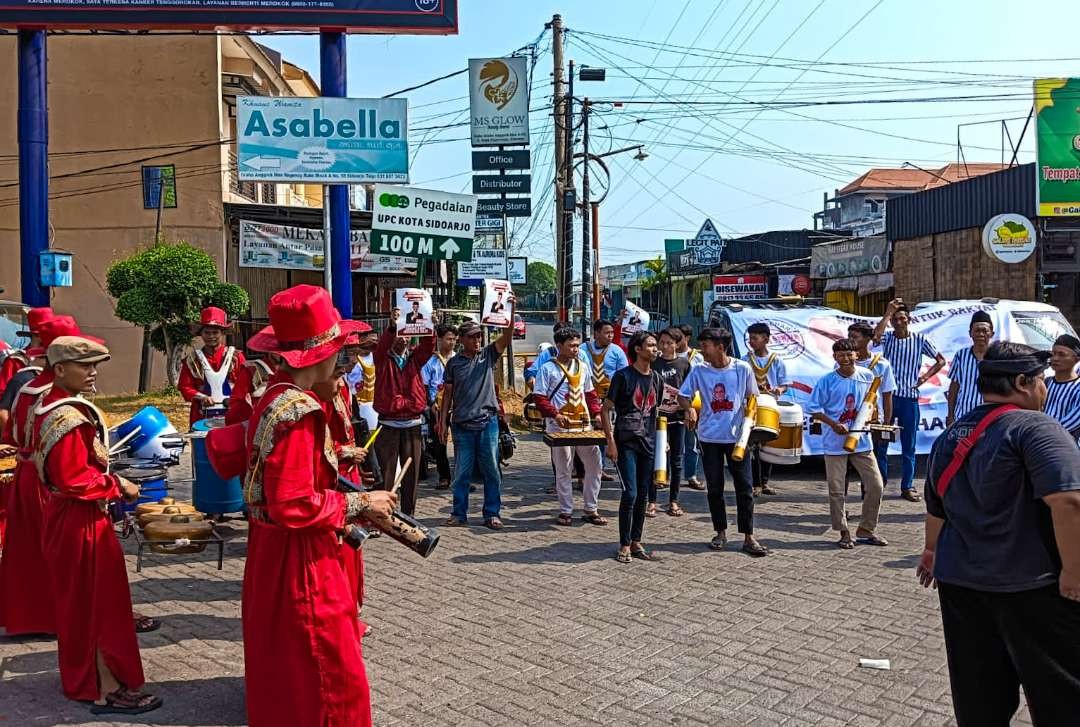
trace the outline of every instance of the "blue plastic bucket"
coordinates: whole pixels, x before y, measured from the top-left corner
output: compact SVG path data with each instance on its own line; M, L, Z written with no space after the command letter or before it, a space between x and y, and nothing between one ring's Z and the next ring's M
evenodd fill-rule
M192 437L193 467L193 504L198 511L205 513L231 513L243 511L244 505L241 478L237 477L225 480L216 474L209 460L204 436ZM194 423L193 432L207 432L223 424L222 420L205 419Z
M136 503L123 503L124 512L133 512L138 504L150 502L157 502L168 496L167 483L167 476L164 469L129 466L130 467L117 469L114 473L140 486L140 495Z
M117 426L110 434L110 442L114 444L138 428L140 429L127 443L130 451L136 458L166 458L171 454L170 450L162 445L158 440L164 435L176 435L176 430L165 415L155 407L147 406L138 411L134 416Z

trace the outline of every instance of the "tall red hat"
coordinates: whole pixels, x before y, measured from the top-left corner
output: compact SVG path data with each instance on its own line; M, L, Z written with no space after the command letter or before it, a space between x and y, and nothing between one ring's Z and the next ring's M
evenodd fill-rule
M44 356L49 345L57 338L64 336L77 336L104 345L104 340L84 334L73 317L65 315L54 315L53 317L43 322L38 329L38 335L41 340L41 345L27 350L27 355L33 358Z
M279 354L292 368L302 368L314 365L334 355L365 323L343 320L333 304L330 296L324 288L310 285L298 285L277 293L269 300L268 313L271 325L258 332L248 340L248 348L254 351Z
M53 317L54 313L51 307L38 307L29 309L27 313L27 329L19 332L19 336L30 337L39 334L40 325Z
M205 327L215 327L223 329L229 329L232 325L223 309L217 307L210 306L201 310L199 323L192 324L193 332L198 333Z

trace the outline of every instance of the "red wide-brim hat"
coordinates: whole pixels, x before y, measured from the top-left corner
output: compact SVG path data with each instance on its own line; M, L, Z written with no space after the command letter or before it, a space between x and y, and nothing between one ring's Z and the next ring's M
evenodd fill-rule
M47 348L56 339L62 336L77 336L104 345L105 340L84 334L73 317L65 315L55 315L40 324L36 332L41 341L41 345L27 349L27 354L31 359L45 356Z
M27 329L19 331L17 335L29 338L38 334L42 324L54 317L54 313L51 307L38 307L27 310Z
M192 333L198 334L205 327L214 327L226 330L231 328L232 324L228 319L226 312L220 308L211 306L203 309L200 314L200 321L191 324Z
M268 310L270 325L262 329L247 341L248 348L257 352L279 354L291 368L305 368L319 363L336 354L347 343L348 339L363 330L370 330L370 326L362 322L342 319L325 288L309 285L298 285L275 294L270 300Z

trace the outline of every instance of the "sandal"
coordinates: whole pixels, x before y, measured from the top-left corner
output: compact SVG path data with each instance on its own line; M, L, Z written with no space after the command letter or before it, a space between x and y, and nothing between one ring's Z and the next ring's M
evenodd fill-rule
M727 539L726 534L717 534L710 542L709 547L714 550L720 551L725 547L727 543Z
M556 524L560 526L571 526L573 523L572 515L570 514L562 513L557 517Z
M766 557L769 553L768 548L757 542L749 543L744 543L741 549L742 552L756 558L759 557Z
M854 544L850 538L842 538L837 542L837 546L842 549L849 550L854 549Z
M867 545L883 547L888 545L887 539L881 538L875 534L872 534L868 536L861 536L857 535L855 542L861 545Z
M654 561L658 559L643 548L638 549L631 549L630 554L631 558L646 561Z
M159 630L161 623L152 617L137 615L134 621L135 633L147 633Z
M593 525L600 526L608 525L608 520L602 516L597 512L586 512L583 516L582 520Z
M677 502L669 503L666 513L670 516L675 517L680 517L685 514L683 510Z
M161 698L145 693L131 691L122 687L104 696L105 704L92 703L91 714L120 714L135 715L145 713L156 709L162 706L163 702Z
M627 551L620 551L622 550L616 552L615 558L618 562L623 563L630 563L632 559L631 553Z
M450 517L444 524L444 527L467 527L468 523L466 521L458 519L454 517ZM378 531L372 531L373 533Z
M492 530L497 531L504 529L504 525L501 520L497 517L493 517L485 521L485 526Z
M657 517L657 511L655 503L649 503L645 513L645 517L649 518L653 518Z

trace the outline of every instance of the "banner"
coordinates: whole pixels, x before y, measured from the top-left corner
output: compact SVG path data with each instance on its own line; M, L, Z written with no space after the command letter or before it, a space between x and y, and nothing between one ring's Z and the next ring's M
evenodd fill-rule
M487 279L484 282L484 293L481 311L481 324L505 329L511 325L510 303L514 298L510 282L505 280Z
M624 305L624 316L621 322L621 330L624 335L631 335L639 331L648 330L650 320L650 316L648 312L631 302L627 300Z
M501 58L469 59L469 81L471 124L471 146L528 145L529 139L528 58L524 56Z
M507 251L503 249L475 248L472 253L472 262L458 262L458 286L479 286L484 279L494 279L503 280L508 279L507 260Z
M738 300L767 298L767 280L765 275L718 275L713 277L714 293L714 300Z
M890 242L883 236L856 238L835 242L816 244L811 249L811 278L838 278L885 273L889 267Z
M424 289L410 288L397 288L395 292L395 305L399 312L399 316L397 320L397 333L401 336L429 336L434 335L435 324L433 318L433 306L430 293Z
M797 402L805 409L814 386L820 378L835 368L831 347L834 341L847 336L847 326L859 320L875 325L878 319L851 315L829 308L815 306L794 308L725 310L731 322L738 355L742 356L749 350L747 328L755 322L768 323L772 333L769 347L784 363L793 385L781 398ZM1042 349L1049 349L1057 335L1073 332L1068 323L1055 307L1035 302L1007 301L991 304L978 301L949 301L919 305L911 312L911 329L928 337L950 364L956 353L971 344L968 332L971 315L979 309L989 313L994 322L995 339L1026 343ZM934 440L945 428L948 408L945 394L950 384L947 366L920 389L921 412L916 452L927 455ZM821 437L809 434L807 414L804 435L804 455L821 454ZM890 454L900 454L899 443L893 443ZM932 361L924 358L923 372L930 368Z
M322 271L324 264L323 229L245 221L240 220L239 266L244 267ZM350 263L352 272L395 275L414 274L416 269L416 261L385 255L374 255L370 253L369 230L351 229L350 234Z
M1036 120L1037 185L1036 196L1038 215L1044 217L1080 215L1080 150L1076 145L1080 130L1080 116L1076 112L1080 95L1080 78L1050 78L1034 80L1034 101Z

